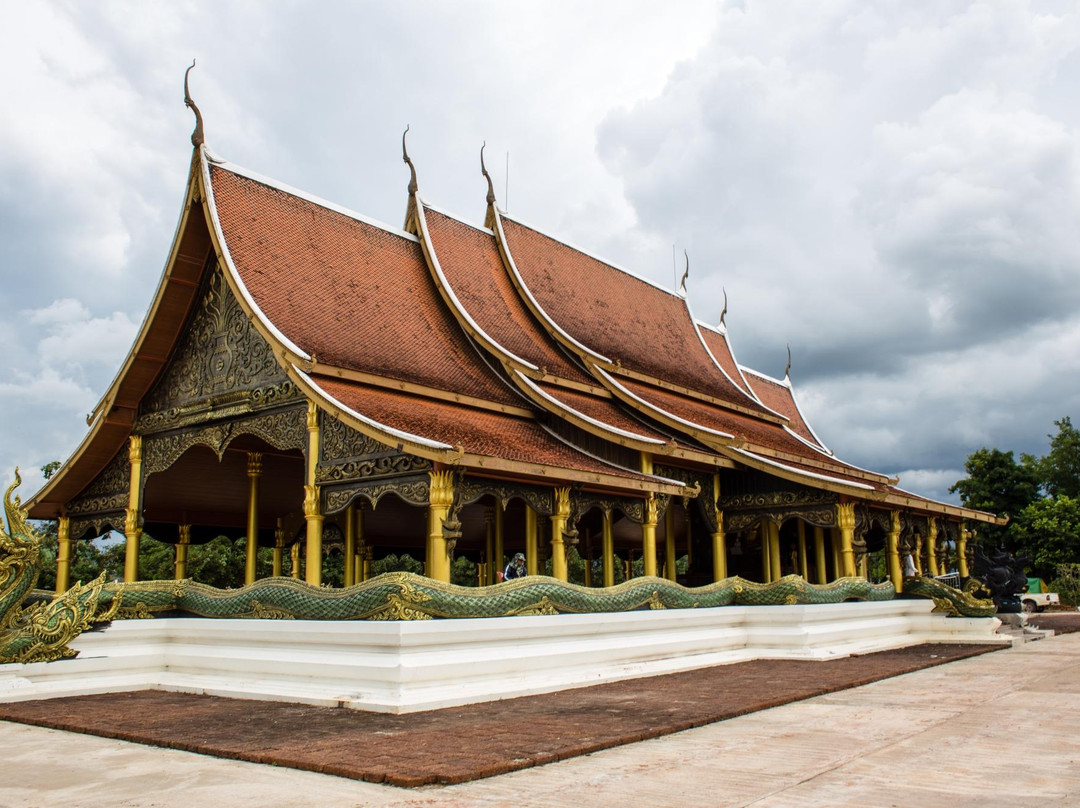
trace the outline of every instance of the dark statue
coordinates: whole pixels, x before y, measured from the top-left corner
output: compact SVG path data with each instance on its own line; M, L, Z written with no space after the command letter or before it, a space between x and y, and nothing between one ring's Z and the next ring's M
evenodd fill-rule
M990 593L999 613L1021 613L1021 601L1019 595L1026 591L1027 579L1025 570L1030 564L1030 560L1024 556L1015 556L1001 549L995 549L989 557L977 546L974 555L974 569L975 577L981 580L986 590Z

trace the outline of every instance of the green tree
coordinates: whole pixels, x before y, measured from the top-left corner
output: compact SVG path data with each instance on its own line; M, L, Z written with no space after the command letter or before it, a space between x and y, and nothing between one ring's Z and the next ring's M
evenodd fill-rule
M1007 514L1014 517L1040 497L1039 462L1025 456L1020 463L1016 463L1012 451L1006 452L984 447L971 454L964 464L969 477L956 482L949 490L951 494L959 492L963 506L1002 515ZM980 542L995 544L1005 542L1006 546L1013 547L1011 528L993 525L982 525L979 530Z
M1033 570L1041 577L1049 579L1058 566L1075 562L1080 558L1080 500L1064 495L1037 500L1029 505L1018 515L1012 528L1012 533L1017 549L1031 558Z
M1073 426L1069 417L1054 422L1058 429L1057 435L1047 435L1050 439L1050 451L1047 456L1038 461L1038 468L1043 488L1050 497L1066 496L1080 500L1080 430Z

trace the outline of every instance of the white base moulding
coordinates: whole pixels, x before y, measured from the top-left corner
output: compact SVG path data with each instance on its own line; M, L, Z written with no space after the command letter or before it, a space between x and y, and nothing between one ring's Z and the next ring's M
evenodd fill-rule
M164 618L115 622L100 630L85 633L70 645L81 653L74 659L50 663L0 664L0 702L149 689L315 704L389 713L405 713L502 699L763 658L820 660L932 642L1009 644L994 632L1001 623L995 618L951 618L931 613L933 602L921 599L827 605L735 606L708 609L639 611L625 613L392 622Z

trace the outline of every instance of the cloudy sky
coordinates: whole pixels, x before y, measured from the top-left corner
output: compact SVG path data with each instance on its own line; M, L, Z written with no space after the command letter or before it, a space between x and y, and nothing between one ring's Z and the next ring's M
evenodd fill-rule
M1043 454L1054 419L1080 414L1080 16L1072 2L678 2L322 2L208 2L39 2L10 5L0 32L0 335L0 476L67 457L86 432L85 420L125 355L156 287L179 214L190 153L191 114L182 104L182 72L195 56L192 91L204 114L208 144L225 158L396 226L403 222L408 174L400 159L400 135L406 125L424 199L480 223L486 190L477 164L484 139L501 204L512 214L663 284L673 286L672 247L691 255L690 300L697 317L715 323L728 290L730 334L740 362L782 376L790 343L796 389L816 431L843 459L902 476L902 486L947 500L967 454L983 445Z

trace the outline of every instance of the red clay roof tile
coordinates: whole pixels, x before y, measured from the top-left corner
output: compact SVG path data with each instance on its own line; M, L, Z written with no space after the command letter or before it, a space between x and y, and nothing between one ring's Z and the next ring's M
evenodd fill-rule
M482 360L440 298L428 270L418 241L350 217L214 165L211 176L219 220L232 260L250 294L272 323L293 342L321 362L507 404L521 404L521 400Z

